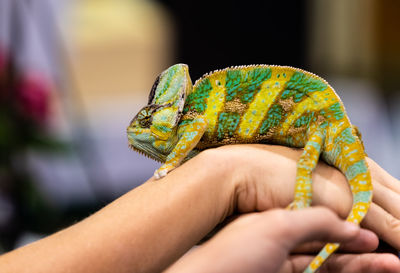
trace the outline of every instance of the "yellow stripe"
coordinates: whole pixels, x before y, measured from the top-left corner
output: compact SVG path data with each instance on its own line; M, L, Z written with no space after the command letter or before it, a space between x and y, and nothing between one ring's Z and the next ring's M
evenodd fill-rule
M292 110L290 114L282 124L280 132L282 132L284 136L294 123L304 112L308 110L311 112L317 111L327 107L337 102L338 100L336 96L333 91L329 88L322 92L324 93L318 92L312 93L309 98L306 99L297 104Z
M207 99L207 108L204 114L208 122L207 131L208 134L212 134L216 128L216 124L218 120L218 114L224 109L226 89L225 91L225 73L217 73L209 78L212 88ZM220 86L217 85L217 79L220 83Z
M293 73L292 71L273 69L270 79L264 82L261 89L250 104L248 109L243 116L239 125L238 134L243 138L251 138L255 134L257 129L261 123L264 119L269 109L273 103L277 95L281 92L285 85L285 82L290 79ZM281 74L284 72L285 73L285 77Z

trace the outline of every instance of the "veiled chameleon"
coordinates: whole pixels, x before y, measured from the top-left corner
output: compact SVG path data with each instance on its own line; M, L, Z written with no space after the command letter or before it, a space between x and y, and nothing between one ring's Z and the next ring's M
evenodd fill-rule
M303 148L303 153L298 163L294 201L288 207L292 209L306 207L311 204L312 187L311 174L320 157L344 173L351 187L353 198L353 207L347 220L359 224L368 210L372 196L372 186L363 145L356 128L352 126L341 101L331 86L323 79L313 74L300 69L285 66L263 65L237 66L215 71L203 76L192 86L187 64L177 64L162 72L156 80L150 93L148 103L132 120L127 130L129 142L132 149L139 151L154 159L165 163L154 174L156 178L162 177L175 168L183 161L191 158L204 149L230 144L243 143L268 143ZM338 244L328 243L304 272L315 272L333 251L338 248Z

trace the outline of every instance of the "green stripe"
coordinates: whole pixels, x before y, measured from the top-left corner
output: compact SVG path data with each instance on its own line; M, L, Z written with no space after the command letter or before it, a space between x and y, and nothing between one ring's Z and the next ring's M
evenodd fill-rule
M235 132L240 120L240 115L239 113L229 112L221 112L218 118L217 136L218 140L222 139L226 136L233 136L234 132Z
M348 127L341 131L339 135L338 134L334 140L334 143L338 143L340 146L340 143L351 144L353 144L356 140L355 136L353 135L352 128Z
M294 127L297 128L304 126L309 127L310 123L313 119L314 118L315 112L306 112L296 120L294 122Z
M265 67L256 67L248 70L232 69L227 70L226 74L225 83L226 91L227 93L226 100L230 101L236 98L239 98L241 102L247 104L251 102L259 91L263 83L271 77L272 72L271 68Z
M298 103L306 97L310 93L318 91L323 91L328 87L326 83L319 79L313 77L298 71L293 74L291 78L286 84L285 89L282 94L281 99L287 99L293 97L294 102Z
M348 180L352 180L354 178L359 174L367 173L368 171L365 161L366 160L361 160L351 165L346 169L345 174L345 175Z
M371 195L372 194L371 191L361 191L355 194L354 193L353 203L357 203L362 202L368 203L370 201Z
M210 92L212 88L209 78L205 78L197 85L196 89L191 92L188 96L185 102L185 105L183 113L185 114L189 111L194 111L200 113L204 113L204 112L207 108L207 100L206 100L209 96Z
M260 127L259 132L261 135L265 134L273 127L277 127L281 122L283 114L283 109L281 105L279 104L275 104L270 107Z

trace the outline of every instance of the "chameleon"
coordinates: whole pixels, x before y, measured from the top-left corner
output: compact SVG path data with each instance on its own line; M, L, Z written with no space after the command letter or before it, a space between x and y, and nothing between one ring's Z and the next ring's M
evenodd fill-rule
M292 210L310 207L312 199L312 184L311 175L321 157L324 161L340 170L345 175L351 189L353 200L352 208L346 220L359 225L367 212L372 200L372 186L370 173L366 160L366 153L358 129L351 124L341 100L334 90L323 78L301 69L288 66L261 65L236 66L213 71L204 75L192 85L187 64L176 64L163 71L156 79L151 89L147 103L132 120L127 129L128 141L131 148L151 158L164 163L154 174L156 180L161 178L187 160L194 157L203 150L229 144L256 143L274 144L304 149L297 163L297 169L294 200L287 208ZM327 243L303 272L307 273L316 272L331 254L339 247L339 243Z

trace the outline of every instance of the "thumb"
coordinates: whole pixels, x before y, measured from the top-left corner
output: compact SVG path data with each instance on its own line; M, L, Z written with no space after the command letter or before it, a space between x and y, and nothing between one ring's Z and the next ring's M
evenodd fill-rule
M349 241L357 237L360 231L360 227L354 224L341 219L329 209L321 207L315 207L292 211L287 211L287 216L290 221L282 221L282 227L279 231L281 234L281 238L284 238L284 243L289 251L299 244L312 241L322 241L337 242L339 243Z

